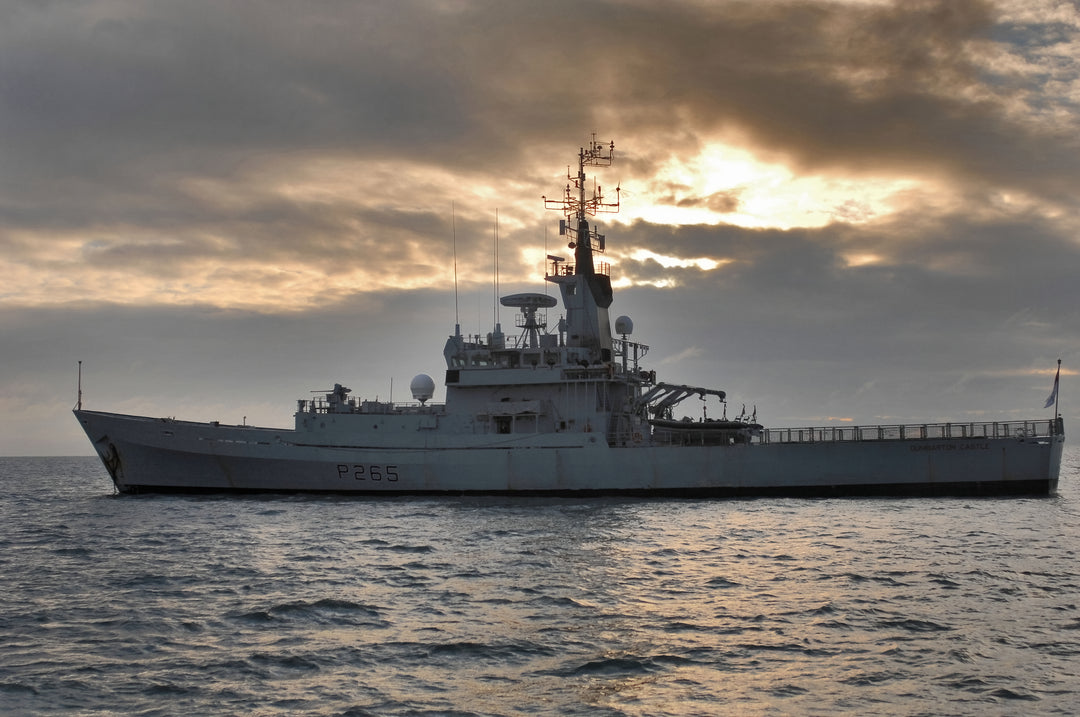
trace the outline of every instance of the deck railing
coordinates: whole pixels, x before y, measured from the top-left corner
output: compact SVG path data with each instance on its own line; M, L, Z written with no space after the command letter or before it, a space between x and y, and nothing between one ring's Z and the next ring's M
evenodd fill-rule
M298 399L297 410L301 413L323 414L334 413L356 413L386 415L395 413L420 414L441 413L445 412L445 404L430 402L423 404L417 401L405 402L397 402L361 400L349 399L343 403L332 403L322 398Z
M765 429L761 432L760 443L792 443L947 439L970 439L1044 437L1054 436L1062 432L1060 423L1052 419L999 422L934 423L930 424L830 427L784 428Z

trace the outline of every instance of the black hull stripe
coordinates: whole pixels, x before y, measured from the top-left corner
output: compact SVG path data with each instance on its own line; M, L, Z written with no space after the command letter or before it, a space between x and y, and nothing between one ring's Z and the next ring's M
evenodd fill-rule
M854 497L933 497L1050 495L1056 491L1056 481L1038 480L931 483L755 487L698 487L657 490L649 489L619 490L574 490L406 491L393 490L360 492L354 491L333 491L207 488L138 485L119 487L120 493L193 494L275 494L288 495L303 494L348 496L362 499L405 496L491 496L587 498L609 496L653 498L730 498L787 497L831 498Z

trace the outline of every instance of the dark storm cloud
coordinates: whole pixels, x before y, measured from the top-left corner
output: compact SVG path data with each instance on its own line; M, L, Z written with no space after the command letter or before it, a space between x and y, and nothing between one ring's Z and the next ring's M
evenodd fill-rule
M847 247L888 250L896 235L881 235L876 227L850 228L839 240L832 228L783 231L708 227L663 228L639 223L623 239L664 255L684 258L703 257L731 261L708 273L696 268L663 268L653 260L620 259L616 276L648 282L671 281L681 289L673 294L703 299L717 312L707 314L725 334L738 333L747 352L739 359L798 356L809 361L830 359L851 364L886 361L903 356L910 365L949 360L1008 366L1026 355L1050 358L1069 347L1080 332L1080 312L1073 307L1075 267L1080 266L1080 245L1043 220L975 224L962 217L939 218L932 227L919 223L921 242L900 260L852 266L842 256ZM680 311L673 309L666 323L677 324ZM688 325L684 335L696 334Z
M424 40L433 18L422 7L387 3L351 3L296 6L241 2L141 3L101 2L62 4L22 4L8 12L5 34L6 100L10 127L43 139L68 139L61 152L88 139L109 141L104 150L128 149L119 160L189 147L214 150L269 149L276 152L297 146L322 145L364 138L373 146L424 124L428 134L453 125L454 88L438 63L419 64L424 48L407 41L412 27ZM51 133L67 129L78 130L74 136L59 138ZM430 123L430 112L440 112L443 125ZM105 158L84 147L90 158Z
M1075 268L1080 265L1080 247L1047 222L983 224L975 227L959 216L939 221L934 236L903 262L848 266L827 229L780 231L686 226L672 231L643 224L633 227L632 238L667 256L737 258L713 271L677 267L665 268L653 261L619 260L615 278L628 274L642 281L672 281L677 290L639 287L618 292L612 311L635 318L635 338L661 352L649 356L666 370L675 358L681 381L701 385L719 385L728 390L731 405L758 405L762 419L770 423L813 424L831 416L846 416L863 423L1035 415L1050 386L1046 373L1061 356L1067 367L1076 362L1076 338L1080 333L1080 312L1075 307ZM869 228L851 231L845 239L852 246L883 241ZM950 265L943 270L915 257L943 259Z
M171 202L171 180L188 175L230 177L245 160L297 151L336 153L360 157L404 157L457 168L464 162L493 168L553 140L580 137L584 126L655 134L655 140L693 143L716 131L734 129L762 148L809 166L880 172L884 167L941 168L975 179L1033 185L1054 194L1053 183L1076 172L1075 122L1033 126L1007 112L1006 103L1042 80L995 73L978 64L977 50L995 34L993 5L975 0L849 6L817 2L674 4L560 1L546 3L325 3L296 5L243 2L15 4L2 17L2 100L5 193L20 207L47 206L40 193L62 192L71 212L137 211L147 202L143 189ZM1022 48L1050 41L1031 33Z
M681 186L668 188L679 191L679 195L673 194L660 197L658 203L671 205L681 208L704 208L720 214L734 213L739 210L741 191L735 190L716 192L706 196L693 196L691 187Z
M623 105L636 122L647 122L657 127L685 127L688 135L728 126L749 137L760 151L774 151L803 166L870 173L891 170L948 172L970 181L1000 183L1061 196L1060 181L1077 173L1075 98L1046 96L1038 91L1043 77L1014 76L986 65L996 15L990 3L966 0L959 2L921 2L858 6L806 2L725 4L707 17L677 12L669 25L674 34L654 33L635 37L637 58L625 76ZM1045 123L1017 110L1021 105L1033 115L1043 102L1071 112L1058 123ZM1012 49L1022 56L1032 49L1022 44ZM1043 38L1034 34L1027 42L1037 45ZM1025 106L1025 94L1035 106Z

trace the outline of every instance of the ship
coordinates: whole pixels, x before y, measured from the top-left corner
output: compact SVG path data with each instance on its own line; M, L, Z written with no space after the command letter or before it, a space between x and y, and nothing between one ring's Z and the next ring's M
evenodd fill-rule
M616 146L593 139L578 152L577 172L568 167L566 189L558 199L542 198L546 208L560 211L559 229L572 255L547 255L544 280L559 293L519 293L500 297L499 304L516 310L513 333L505 334L496 318L491 333L463 336L458 323L443 345L445 400L434 403L435 380L423 373L411 382L412 402L359 399L342 383L297 402L293 428L286 429L130 415L83 409L81 389L74 413L119 493L162 492L313 492L371 496L501 494L528 496L646 495L696 497L1012 494L1050 494L1057 490L1064 438L1061 416L1043 419L791 428L767 428L758 421L756 409L728 419L726 391L664 380L646 362L649 346L632 340L634 323L624 315L611 320L613 291L604 235L596 227L596 215L619 211L619 189L611 200L596 183L588 190L586 171L611 166ZM702 415L684 416L689 398L701 402ZM721 418L708 418L709 401L724 407ZM561 303L561 314L549 327L548 314Z

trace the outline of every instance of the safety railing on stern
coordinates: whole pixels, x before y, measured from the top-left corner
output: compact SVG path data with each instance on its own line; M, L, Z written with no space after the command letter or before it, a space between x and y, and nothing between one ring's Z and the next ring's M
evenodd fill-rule
M1061 433L1061 424L1051 419L999 422L935 423L929 424L783 428L764 429L759 440L763 443L789 443L904 440L1020 438L1050 437Z

